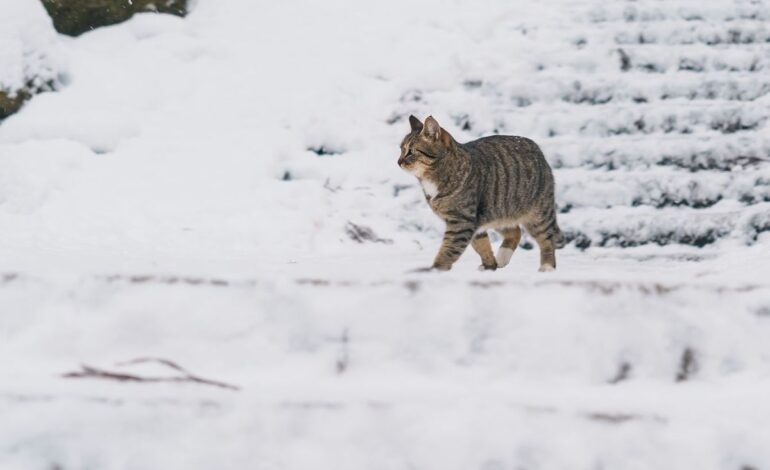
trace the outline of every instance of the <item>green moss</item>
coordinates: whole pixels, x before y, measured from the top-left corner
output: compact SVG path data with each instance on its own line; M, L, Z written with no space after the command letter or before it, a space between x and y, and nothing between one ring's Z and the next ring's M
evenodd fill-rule
M153 12L167 13L182 16L186 15L187 0L41 0L52 20L57 31L72 36L76 36L99 27L123 22L139 12Z

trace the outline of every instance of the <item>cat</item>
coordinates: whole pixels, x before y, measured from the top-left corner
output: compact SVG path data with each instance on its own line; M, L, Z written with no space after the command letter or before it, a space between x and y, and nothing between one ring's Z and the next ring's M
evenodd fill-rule
M418 178L429 206L447 224L440 249L431 267L423 270L449 270L470 244L481 257L480 270L493 270L507 266L521 238L521 226L536 240L540 250L540 272L552 271L556 269L555 249L563 247L565 239L556 219L553 174L538 145L530 139L514 136L490 136L462 144L457 142L431 115L423 123L413 116L409 116L411 129L400 145L401 151L398 163L400 167ZM503 235L503 242L495 257L487 233L491 228Z

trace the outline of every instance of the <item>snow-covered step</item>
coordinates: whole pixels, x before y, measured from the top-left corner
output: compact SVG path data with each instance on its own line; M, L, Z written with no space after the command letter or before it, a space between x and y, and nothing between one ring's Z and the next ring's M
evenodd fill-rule
M569 241L579 248L597 247L631 247L652 244L660 245L681 244L702 247L728 237L736 239L748 245L756 242L760 234L770 231L770 203L761 203L742 211L738 204L720 203L709 208L700 210L674 207L658 209L651 207L615 207L611 209L599 209L589 208L574 210L560 216L559 222Z
M681 45L686 44L704 44L709 46L765 43L770 42L770 29L762 22L750 20L740 20L718 23L686 21L682 20L681 22L668 21L656 23L641 24L635 27L628 27L614 36L615 43L622 45L653 44Z
M561 102L535 102L523 108L503 102L496 106L486 103L459 101L449 105L457 126L478 136L495 133L525 135L535 138L542 136L552 137L566 135L600 137L623 135L666 134L698 135L703 137L746 132L760 129L768 123L767 104L760 101L744 102L708 100L690 100L682 98L663 102L647 103L610 102L598 105L577 105Z
M574 168L579 167L612 169L623 168L647 168L657 166L670 166L694 171L703 170L719 170L728 171L736 169L751 168L770 164L770 136L764 136L759 133L740 133L723 135L712 131L711 133L702 133L696 138L691 135L680 135L666 134L650 136L642 135L618 135L599 139L588 137L575 138L571 136L538 139L539 143L551 165L556 168Z
M497 81L480 78L469 78L463 81L468 101L481 103L484 107L497 108L525 108L537 103L551 103L559 100L573 104L596 105L611 103L623 103L627 105L681 99L707 101L752 101L770 94L770 81L757 74L746 73L714 72L707 74L696 74L688 72L676 72L668 73L656 80L642 79L630 81L627 73L619 72L582 75L542 72L536 81L513 78ZM442 97L437 93L424 93L424 99L430 102L439 102Z
M563 212L582 207L649 206L659 208L675 206L683 206L695 208L709 207L723 200L734 200L747 205L770 201L770 164L755 171L719 172L711 171L692 172L664 167L644 170L625 170L613 171L578 169L563 169L556 172L557 186L557 203Z
M584 19L594 23L617 23L627 28L629 24L655 23L668 21L679 22L683 20L689 22L739 22L743 24L748 21L764 22L770 20L770 12L765 2L731 1L716 1L712 2L692 1L663 2L646 0L638 2L615 2L598 5L588 5L584 11Z
M751 101L762 97L770 93L770 81L750 74L739 77L731 77L725 72L703 75L688 73L679 73L667 74L662 80L628 80L628 76L620 75L609 79L604 75L594 78L567 78L556 81L547 91L542 87L544 93L538 93L541 99L557 99L576 104L598 104L622 102L643 103L679 99L698 100Z
M480 120L477 130L489 132L486 128L494 124L500 133L519 133L532 136L545 136L578 135L598 138L619 135L656 134L687 134L712 135L737 133L760 129L768 122L767 105L756 102L737 104L726 102L724 106L715 106L709 101L682 100L654 104L641 104L633 106L609 103L601 105L576 108L568 104L546 105L537 104L515 112L496 110L487 117L486 122ZM470 120L475 120L471 113Z
M622 71L635 71L647 73L664 73L670 71L710 72L714 71L745 72L761 73L770 67L770 55L765 44L757 45L741 45L726 47L712 47L702 44L673 46L667 45L625 45L618 49L618 65Z

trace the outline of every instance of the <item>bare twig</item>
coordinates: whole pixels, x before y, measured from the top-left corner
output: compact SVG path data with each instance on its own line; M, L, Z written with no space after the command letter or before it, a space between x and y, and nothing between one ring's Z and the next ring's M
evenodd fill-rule
M129 382L156 383L164 382L171 383L178 383L187 382L213 386L233 390L240 390L240 387L223 382L204 378L195 375L170 360L159 358L140 358L117 364L119 366L131 365L140 363L155 362L166 366L181 373L181 376L161 377L149 377L97 368L83 364L80 370L61 374L65 378L93 378Z
M340 188L341 190L341 185L337 185L336 187L332 187L331 185L330 178L327 178L324 183L323 188L331 192L337 192Z
M131 365L143 363L154 362L159 363L168 367L176 370L181 372L186 375L192 375L188 371L177 364L169 360L161 358L145 357L141 358L138 358L128 361L115 364L121 366Z

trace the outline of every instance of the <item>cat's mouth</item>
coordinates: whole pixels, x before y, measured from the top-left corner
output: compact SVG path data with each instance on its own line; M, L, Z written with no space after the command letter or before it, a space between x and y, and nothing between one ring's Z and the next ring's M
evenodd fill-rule
M400 168L409 173L419 178L424 173L424 169L421 165L417 165L416 162L412 162L408 163L399 163Z
M408 169L414 167L416 162L412 161L410 161L407 159L402 159L398 161L398 166L402 168L403 169Z

